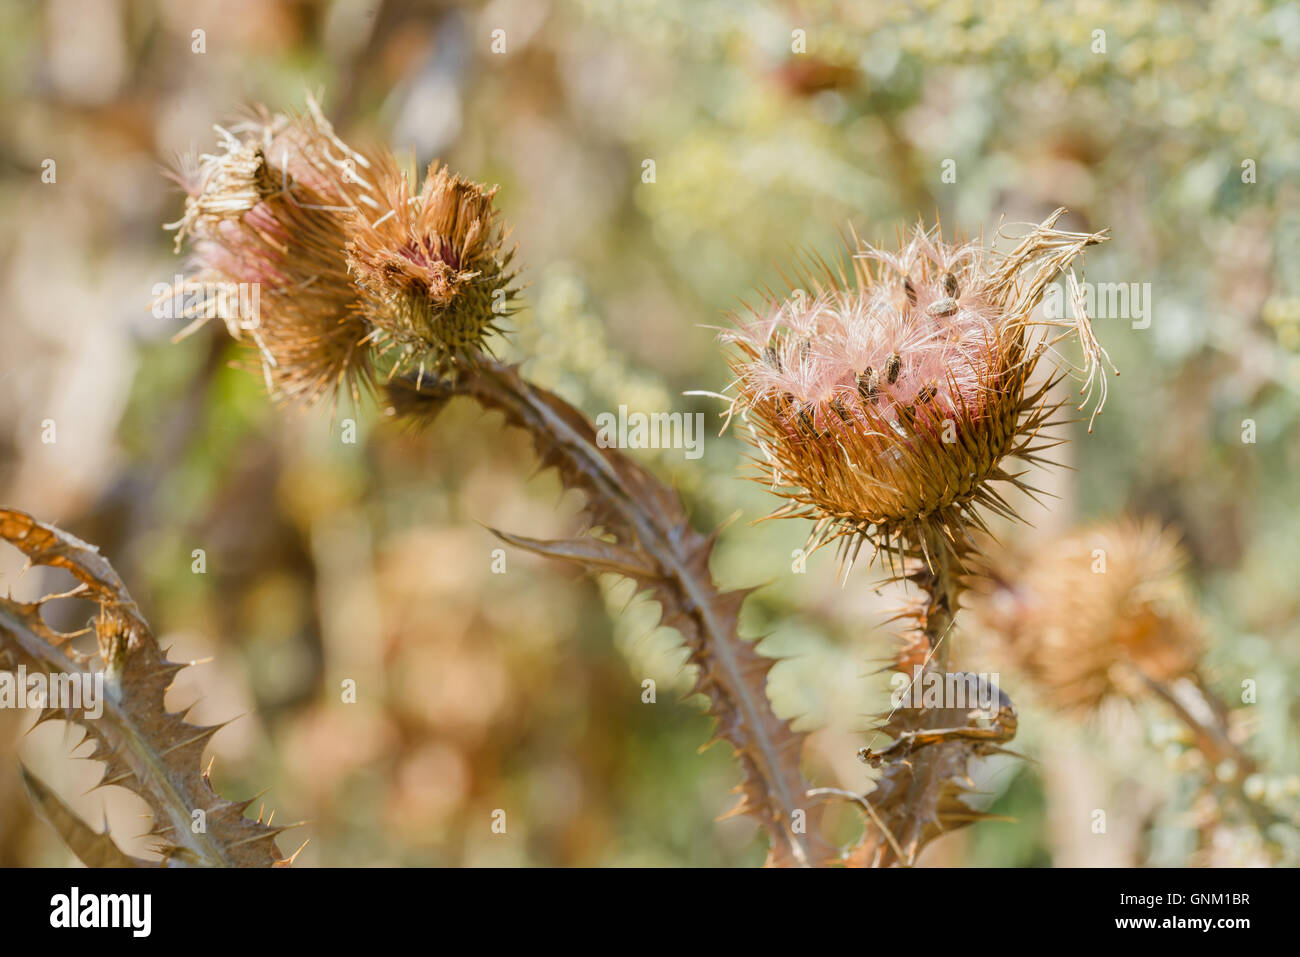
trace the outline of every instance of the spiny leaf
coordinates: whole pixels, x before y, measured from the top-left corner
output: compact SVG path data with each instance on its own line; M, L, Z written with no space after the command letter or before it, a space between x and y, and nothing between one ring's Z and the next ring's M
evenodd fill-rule
M127 855L118 848L107 831L97 832L87 824L52 790L24 766L20 764L20 775L31 799L41 815L59 834L68 846L87 867L154 867L154 863Z
M217 795L199 764L205 743L218 728L197 727L165 709L164 698L182 664L168 660L115 571L94 547L21 511L0 508L0 538L23 550L31 564L64 568L82 583L76 593L99 603L101 612L95 624L104 683L103 714L95 719L82 708L64 707L58 716L82 727L95 745L91 757L106 764L101 786L114 783L142 796L152 810L159 849L168 865L219 866L272 866L284 862L273 842L274 831L242 816L243 807ZM31 604L0 596L0 647L33 672L80 675L93 674L93 657L76 653L41 617L42 604L59 596L49 596ZM204 811L206 826L196 834L194 811ZM84 845L87 835L70 829Z

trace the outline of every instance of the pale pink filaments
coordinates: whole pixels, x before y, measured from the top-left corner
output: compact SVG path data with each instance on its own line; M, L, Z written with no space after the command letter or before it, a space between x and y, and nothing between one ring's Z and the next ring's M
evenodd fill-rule
M403 245L399 251L413 263L423 268L430 268L436 263L444 264L454 270L458 270L460 265L459 255L449 242L436 236L425 237L422 243L411 241Z
M979 283L963 252L938 249L927 242L922 248L929 256L885 256L876 282L864 289L826 291L815 297L797 296L741 328L733 337L748 346L754 358L742 372L742 386L752 402L774 401L790 430L806 438L829 437L842 430L890 426L902 434L916 429L919 423L939 423L964 411L963 417L977 417L986 399L998 341L993 310L982 296Z

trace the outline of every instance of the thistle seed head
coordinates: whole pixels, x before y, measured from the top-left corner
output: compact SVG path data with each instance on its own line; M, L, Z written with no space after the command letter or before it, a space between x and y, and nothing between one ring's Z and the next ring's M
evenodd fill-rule
M1004 463L1010 456L1035 459L1035 440L1058 406L1046 397L1052 378L1030 385L1037 362L1060 337L1049 334L1054 322L1030 318L1050 281L1086 246L1103 241L1105 235L1061 232L1053 228L1061 209L1003 254L974 243L946 244L938 230L920 229L895 253L860 244L850 274L819 261L796 280L801 291L785 299L771 298L725 334L737 393L734 407L748 423L760 479L789 501L775 515L811 518L813 548L838 538L853 556L865 541L888 552L920 556L936 540L960 557L971 526L983 527L979 506L1005 514L1012 512L995 487L998 482L1027 487ZM1101 353L1084 314L1071 327L1085 346L1087 381L1095 377Z
M232 337L254 342L268 390L285 400L311 402L347 386L353 393L373 375L370 357L362 345L368 330L361 313L361 297L349 278L344 257L345 214L362 204L376 204L367 174L372 160L342 144L314 101L309 99L305 115L271 115L264 110L229 129L218 127L222 152L203 156L178 178L188 193L184 216L167 227L176 230L178 250L187 240L191 246L190 271L179 291L187 305L183 318L195 319L178 337L187 335L214 315L221 317ZM256 310L247 309L250 297L226 294L235 287L256 288Z

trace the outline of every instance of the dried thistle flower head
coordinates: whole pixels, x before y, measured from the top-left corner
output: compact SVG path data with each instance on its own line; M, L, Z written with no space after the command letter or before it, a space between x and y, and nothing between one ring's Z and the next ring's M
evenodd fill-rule
M469 359L486 348L485 338L498 329L498 320L512 310L516 291L510 266L513 250L503 250L505 237L492 203L496 191L458 176L435 163L430 166L420 193L410 197L408 177L386 156L375 167L377 188L385 210L379 217L358 209L348 221L347 257L349 269L366 296L365 316L374 329L372 338L382 350L395 347L401 359L440 366L450 359Z
M722 335L734 347L730 359L738 390L735 407L749 424L762 479L789 502L774 514L813 519L812 546L841 538L851 558L866 541L890 554L925 555L937 547L962 555L971 525L982 527L979 505L1010 516L1011 509L992 484L1000 481L1028 489L1017 473L1003 466L1010 455L1032 461L1043 448L1040 433L1059 406L1047 397L1053 378L1030 384L1038 360L1063 333L1049 334L1059 323L1031 317L1047 286L1086 246L1104 241L1105 235L1055 231L1060 209L1004 254L974 243L945 244L940 231L920 229L895 253L860 244L850 277L818 260L818 271L800 278L802 288L783 300L771 297L755 315ZM1103 353L1092 334L1078 295L1074 329L1084 346L1086 380L1092 386Z
M1182 575L1187 560L1176 535L1153 520L1128 519L1078 531L1045 547L1006 553L990 561L989 584L976 604L976 613L993 636L1002 659L1015 665L1040 686L1054 706L1070 712L1091 712L1109 697L1134 697L1146 692L1148 682L1163 684L1194 673L1203 647L1200 620L1193 609Z
M211 318L222 318L232 337L254 341L268 389L283 399L312 402L346 388L356 397L360 386L374 379L377 359L396 346L388 371L472 357L516 295L491 201L493 192L433 166L421 192L413 197L389 152L358 153L340 139L310 96L305 115L271 115L264 110L228 130L220 127L222 152L204 156L176 175L188 194L183 218L167 226L177 231L177 248L190 241L191 273L159 298L182 302L181 317L194 320L178 337L186 335Z
M313 401L345 385L353 391L371 376L370 359L362 344L369 331L362 316L360 295L348 276L345 256L345 215L359 206L379 208L366 172L373 162L338 139L314 100L308 99L308 112L299 116L270 115L264 111L228 130L218 127L223 152L200 157L197 165L177 176L188 193L184 217L167 227L177 230L177 249L188 239L192 250L190 276L163 296L182 302L181 317L195 320L178 335L178 339L213 317L221 317L232 337L254 341L269 390L287 400Z

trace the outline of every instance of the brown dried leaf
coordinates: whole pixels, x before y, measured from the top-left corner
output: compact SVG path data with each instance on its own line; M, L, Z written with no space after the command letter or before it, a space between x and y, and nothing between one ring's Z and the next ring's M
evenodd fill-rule
M925 845L938 836L980 820L996 818L966 803L965 796L971 793L970 761L997 753L1012 754L1001 746L1013 739L1017 726L1016 711L1009 697L1000 690L997 720L978 724L972 721L974 709L940 708L900 708L882 717L875 730L894 739L894 745L877 753L875 760L888 756L874 790L865 796L874 813L860 844L848 854L849 866L911 866Z

